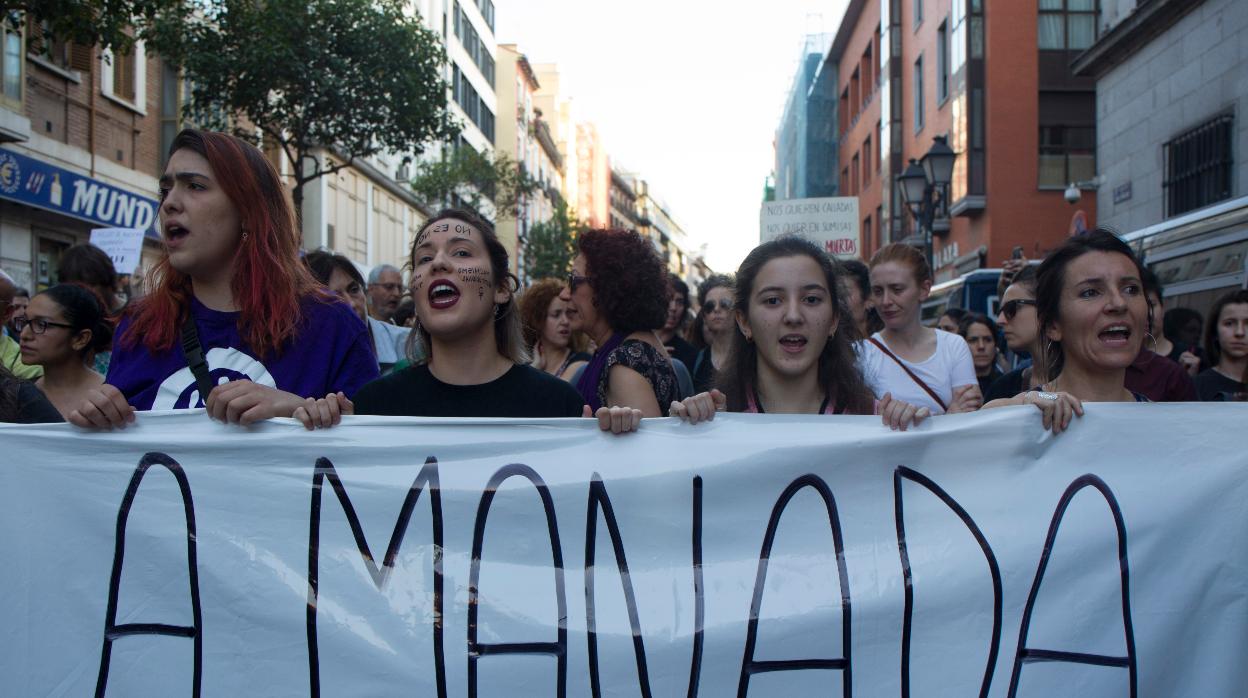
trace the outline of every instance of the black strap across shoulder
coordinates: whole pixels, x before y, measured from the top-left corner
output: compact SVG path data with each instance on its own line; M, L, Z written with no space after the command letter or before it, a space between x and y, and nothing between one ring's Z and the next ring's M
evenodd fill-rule
M201 401L206 402L208 396L214 386L210 374L210 369L206 361L193 316L189 313L183 324L181 335L183 351L196 382L200 395Z

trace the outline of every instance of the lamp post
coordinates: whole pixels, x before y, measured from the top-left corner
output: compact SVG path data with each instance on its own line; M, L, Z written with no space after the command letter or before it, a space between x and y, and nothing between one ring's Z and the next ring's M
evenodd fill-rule
M935 270L932 239L932 226L938 207L937 191L943 191L951 181L957 154L948 146L945 136L935 136L933 145L920 160L910 159L908 167L896 180L901 189L903 202L918 224L924 238L925 252L930 266Z

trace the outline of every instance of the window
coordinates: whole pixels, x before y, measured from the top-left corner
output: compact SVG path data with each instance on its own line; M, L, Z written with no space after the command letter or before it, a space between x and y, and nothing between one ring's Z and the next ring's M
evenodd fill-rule
M914 65L913 81L914 121L914 129L915 133L921 132L924 125L924 97L923 74L923 58L920 54Z
M878 249L884 245L883 232L885 223L883 215L883 210L882 205L877 206L875 214L876 228L875 249Z
M870 177L871 173L872 153L872 137L868 134L862 149L862 181L863 189L869 188L871 180Z
M1230 198L1233 159L1232 154L1234 128L1233 115L1224 114L1176 137L1163 145L1165 216L1173 216Z
M18 104L23 100L24 58L22 25L19 12L10 12L6 17L0 18L0 38L3 44L0 48L0 101Z
M493 141L495 133L495 116L489 107L456 64L452 69L452 96L454 100L460 107L471 122L475 124L489 140Z
M849 109L849 89L847 86L840 96L840 111L838 120L839 124L839 133L843 133L847 130L850 118Z
M481 71L489 85L493 88L495 81L495 62L469 18L460 5L456 5L453 12L454 18L454 32L461 45L474 63ZM490 4L491 12L487 22L492 22L492 4Z
M949 98L949 76L950 72L949 59L949 52L948 21L940 23L937 32L937 43L936 48L937 54L936 81L937 103L942 104Z
M849 196L853 194L849 189L849 172L848 168L843 168L840 175L840 196Z
M882 129L881 124L877 122L875 133L875 144L876 146L874 150L875 171L878 175L882 168ZM878 215L876 220L879 220Z
M1060 50L1081 51L1091 46L1097 38L1097 0L1039 0L1038 29L1038 47L1042 50Z
M1040 132L1039 175L1038 186L1042 188L1063 189L1071 183L1089 180L1095 176L1095 127L1087 126L1041 125Z
M851 195L857 195L861 190L859 182L860 168L860 156L856 153L852 156L851 173Z
M920 26L923 20L923 0L913 0L912 6L914 18L914 27L916 28Z
M143 41L137 41L128 54L116 53L107 49L102 52L101 79L101 91L105 96L121 102L132 109L141 113L145 113L146 97L146 56Z
M851 105L851 119L855 119L861 110L863 101L862 96L862 91L860 79L860 69L855 69L851 77L850 85Z

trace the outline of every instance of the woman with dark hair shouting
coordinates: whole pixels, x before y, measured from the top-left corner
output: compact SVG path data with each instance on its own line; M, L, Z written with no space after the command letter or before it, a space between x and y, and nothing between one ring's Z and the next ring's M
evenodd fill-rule
M155 286L151 293L129 307L120 324L105 386L91 392L68 417L77 426L100 428L120 427L134 420L136 410L206 407L213 419L246 425L270 417L292 417L298 408L313 406L317 397L351 394L379 373L366 328L348 306L323 289L299 260L300 235L294 212L276 171L257 148L230 135L187 129L174 138L166 170L160 180L160 224L165 253L154 270ZM338 419L335 411L303 410L305 426L323 426Z

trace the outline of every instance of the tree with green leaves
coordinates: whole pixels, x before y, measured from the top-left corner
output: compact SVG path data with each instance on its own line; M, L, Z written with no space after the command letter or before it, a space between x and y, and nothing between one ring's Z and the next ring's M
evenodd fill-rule
M385 152L420 153L429 142L445 142L460 132L446 108L447 85L442 76L446 58L439 36L424 27L419 17L407 11L404 0L196 0L204 10L191 21L160 23L153 41L158 51L181 67L191 88L187 115L201 127L229 131L263 145L279 147L294 165L292 195L297 211L301 208L305 184L349 166L356 160ZM335 160L315 157L323 149L333 152Z
M467 145L449 150L443 159L419 163L416 173L410 184L416 194L429 208L438 209L452 204L463 205L496 220L517 218L526 198L536 193L540 186L517 162L504 153L482 154ZM490 211L485 210L488 202Z
M557 203L555 215L548 221L535 225L529 230L524 249L525 278L530 279L553 278L562 279L569 273L575 253L575 240L588 226L573 215L566 203L561 200Z
M136 39L150 39L157 22L178 24L190 16L193 4L191 0L0 0L0 16L16 28L18 16L30 19L39 30L31 39L38 41L69 41L79 46L88 47L95 45L124 54L130 53ZM42 46L32 45L31 50L38 52Z

